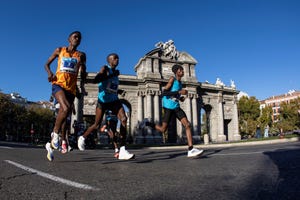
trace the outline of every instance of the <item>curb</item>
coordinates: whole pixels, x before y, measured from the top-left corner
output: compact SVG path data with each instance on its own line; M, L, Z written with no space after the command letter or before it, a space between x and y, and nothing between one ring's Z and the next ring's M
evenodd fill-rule
M194 147L199 148L207 149L214 148L228 147L245 146L252 146L270 144L278 144L283 143L298 142L300 141L300 137L295 137L291 138L287 138L270 140L260 141L251 141L243 142L231 143L213 144L206 144L208 145L201 144L197 144L193 145ZM175 146L157 147L144 147L147 149L151 149L155 150L162 149L186 149L187 147L187 145L183 146Z

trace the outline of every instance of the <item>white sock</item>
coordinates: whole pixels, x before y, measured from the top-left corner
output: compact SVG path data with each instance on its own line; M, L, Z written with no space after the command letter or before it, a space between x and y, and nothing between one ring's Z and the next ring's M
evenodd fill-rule
M124 151L125 150L125 146L121 146L123 147L120 147L120 151Z
M59 135L57 133L53 132L53 139L58 139Z

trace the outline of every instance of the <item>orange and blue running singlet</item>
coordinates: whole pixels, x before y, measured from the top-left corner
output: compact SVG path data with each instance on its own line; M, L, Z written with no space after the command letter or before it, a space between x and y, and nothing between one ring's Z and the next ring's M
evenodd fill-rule
M56 79L52 81L52 84L55 84L60 86L67 91L75 95L76 95L76 89L78 70L78 62L80 59L80 52L76 51L72 55L68 52L66 47L62 47L61 51L58 58L58 64L56 72Z

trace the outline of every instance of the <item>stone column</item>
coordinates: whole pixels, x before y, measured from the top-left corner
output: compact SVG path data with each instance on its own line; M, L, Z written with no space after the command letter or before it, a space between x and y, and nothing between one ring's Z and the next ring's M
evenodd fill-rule
M183 81L189 81L190 79L190 70L188 65L185 64L181 66L183 67L185 74L184 72L184 76L182 78Z
M184 110L186 114L187 118L188 121L192 122L191 103L192 94L188 93L184 102L185 104L185 108ZM184 127L183 129L181 124L178 119L177 122L178 120L177 125L177 131L178 129L177 133L179 138L184 139L185 144L187 142L186 135L185 133L184 138L182 132L183 132L182 129L185 131L186 131ZM193 136L193 131L192 134Z
M192 120L194 135L197 135L198 131L198 115L197 100L198 95L197 94L193 94L192 103L192 116L193 116Z
M210 135L209 135L212 142L218 142L218 134L219 136L218 129L219 126L218 121L218 103L214 104L213 103L213 107L210 113L209 119Z
M160 122L160 116L159 101L159 96L161 93L161 91L155 91L154 98L154 122L156 123Z
M138 119L137 117L138 122L141 122L143 119L143 114L144 116L143 110L144 112L143 105L143 93L142 91L138 91L137 95L138 97L138 101L137 105L138 103L137 108L138 108L137 111Z
M144 143L144 131L142 128L141 130L139 125L144 118L145 110L145 105L144 100L145 92L143 91L138 91L137 94L138 101L137 102L137 124L136 135L134 136L136 144L140 144Z
M196 77L195 72L195 66L196 65L192 64L190 66L190 71L191 77L194 77L192 78Z
M218 96L218 136L217 141L220 142L226 141L226 136L224 134L224 119L223 102L223 96L222 91L219 91Z
M161 118L160 115L160 111L159 96L161 93L162 92L158 90L154 92L154 123L159 123ZM154 138L155 143L157 144L162 143L163 140L162 135L162 134L155 130L153 130Z
M144 116L150 120L153 120L152 107L153 107L152 102L152 95L154 94L153 90L146 90L146 116ZM147 126L144 130L146 131L146 134L145 139L146 143L150 144L154 143L153 131L152 128L148 127Z
M191 102L192 94L188 94L185 100L186 105L185 103L186 109L185 108L186 112L187 118L191 123L192 119L192 115L191 110L192 110L191 106Z
M149 119L153 119L152 110L152 95L154 94L153 90L147 90L146 93L146 115L145 117Z
M197 106L197 102L198 94L193 94L192 103L192 121L191 121L193 128L193 136L194 142L198 142L200 141L199 128L199 124L202 124L199 121L199 113L200 113Z
M238 116L237 101L237 97L235 94L234 98L233 111L232 109L233 115L231 124L232 122L233 124L233 131L232 129L233 135L233 139L234 141L238 141L241 140L241 135L239 133L239 125Z
M75 131L73 127L74 121L76 120L78 122L83 121L83 116L84 98L84 94L82 93L80 93L80 97L79 98L75 97L73 104L75 110L75 114L74 115L72 111L71 117L70 132L73 134ZM79 85L80 91L82 91L82 89L84 86L84 84L80 76L78 76L77 85Z

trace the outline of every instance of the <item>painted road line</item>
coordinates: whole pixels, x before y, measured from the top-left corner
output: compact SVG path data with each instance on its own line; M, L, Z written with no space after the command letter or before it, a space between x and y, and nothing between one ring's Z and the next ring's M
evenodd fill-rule
M0 148L5 149L14 149L12 147L4 146L0 146Z
M209 156L230 156L241 155L245 155L258 154L262 154L265 152L263 151L259 151L257 152L247 152L241 153L243 152L237 153L217 153Z
M72 181L62 178L46 173L40 171L26 166L20 164L9 160L3 160L6 162L24 170L29 172L34 173L38 175L51 180L57 182L70 186L81 189L88 190L100 190L97 188L93 187L86 184L82 184L77 182Z

